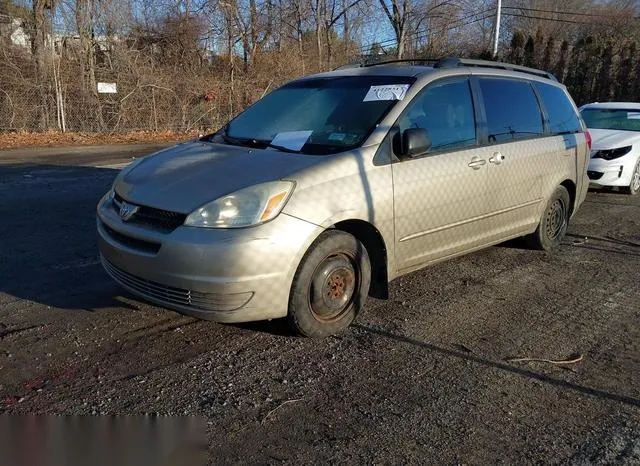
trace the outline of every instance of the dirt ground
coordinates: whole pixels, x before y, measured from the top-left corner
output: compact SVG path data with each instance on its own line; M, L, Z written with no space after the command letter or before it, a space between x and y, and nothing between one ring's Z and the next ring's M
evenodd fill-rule
M38 154L0 153L0 413L129 414L201 415L208 421L209 448L213 463L277 464L326 463L357 464L640 464L640 199L611 192L592 192L572 223L562 248L554 255L527 250L517 240L412 274L392 282L389 301L370 301L355 325L341 336L315 340L291 337L282 321L227 326L196 320L143 302L118 288L101 269L96 250L95 205L116 176L118 163L148 149L85 151ZM582 355L582 362L566 367L544 362L512 362L513 357L564 359Z

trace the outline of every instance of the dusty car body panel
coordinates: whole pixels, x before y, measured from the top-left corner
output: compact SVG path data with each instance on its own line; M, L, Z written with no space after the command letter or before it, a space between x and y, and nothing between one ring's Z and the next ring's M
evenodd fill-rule
M156 155L142 159L140 163L123 172L116 182L115 189L125 198L134 200L139 204L182 213L188 213L217 197L230 193L245 187L274 179L274 175L285 178L287 174L318 163L320 159L299 154L290 154L275 151L234 146L227 146L198 141L178 145L175 150L163 151Z
M107 271L115 280L135 294L141 294L152 301L198 317L228 322L282 317L286 315L290 285L298 263L310 243L323 229L313 224L282 213L273 221L253 228L221 230L181 227L168 234L126 224L104 199L99 210L98 228L101 257ZM143 253L137 246L129 247L118 240L109 229L144 242L161 245L156 253Z

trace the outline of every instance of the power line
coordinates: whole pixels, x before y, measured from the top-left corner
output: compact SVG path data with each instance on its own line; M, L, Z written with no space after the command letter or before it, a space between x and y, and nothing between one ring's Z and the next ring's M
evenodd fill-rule
M459 24L437 31L437 33L443 33L448 32L452 30L479 22L485 20L489 19L494 15L488 15L481 18L476 19L462 24ZM361 52L365 52L370 50L373 45L378 44L383 48L393 46L398 44L397 39L389 39L383 43L379 43L375 42L366 46L361 47ZM433 32L427 29L427 30L416 31L408 36L406 38L411 38L415 40L421 40L427 37L431 34L433 34Z
M443 33L448 32L454 29L455 29L476 23L485 20L490 19L495 15L491 14L493 15L488 15L465 23L444 29L438 32ZM420 37L416 37L417 40L422 39L428 36L430 31L426 30L421 32L423 32Z
M494 8L490 8L483 11L468 15L458 19L453 22L454 25L442 32L444 32L460 27L462 27L472 23L457 24L465 21L476 16L488 13L490 11L494 10ZM366 46L361 47L362 49L369 48L374 44L383 45L391 44L397 42L397 38L392 38L379 42L374 42ZM415 31L409 34L408 38L414 36L428 32L428 29L419 31ZM487 17L477 20L487 19Z
M594 17L611 18L615 15L605 14L590 13L576 12L572 12L564 10L554 10L542 9L519 7L515 7L503 6L503 9L517 10L526 11L530 11L540 13L551 13L564 15L581 16Z
M590 22L584 22L555 18L550 18L539 16L533 16L529 15L519 14L504 12L503 15L506 16L522 18L529 19L535 19L554 22L566 23L570 24L589 25L594 25Z
M496 8L490 8L483 11L472 14L458 19L454 21L453 25L447 25L450 27L444 28L440 31L442 33L488 19L493 15L489 15L472 20L474 21L464 22L467 20L493 11ZM383 41L377 41L360 47L361 51L370 50L373 45L379 45L382 47L396 45L398 40L395 38L391 38ZM420 39L425 37L433 30L425 29L419 31L415 31L409 34L406 38Z

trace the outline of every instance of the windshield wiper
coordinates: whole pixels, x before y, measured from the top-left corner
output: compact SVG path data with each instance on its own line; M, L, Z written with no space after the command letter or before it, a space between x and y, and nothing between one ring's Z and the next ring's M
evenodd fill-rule
M255 147L255 144L253 140L249 139L241 138L237 138L229 136L222 132L221 136L225 143L232 145L237 145L249 147Z
M268 141L250 138L238 138L227 135L227 128L226 126L221 134L222 139L227 143L234 145L239 145L248 147L263 148L270 147L283 152L292 153L298 153L300 152L280 145L274 144Z
M261 144L265 147L270 147L283 152L292 153L299 153L299 151L291 149L281 145L273 144L270 142L262 140L254 140L257 144Z

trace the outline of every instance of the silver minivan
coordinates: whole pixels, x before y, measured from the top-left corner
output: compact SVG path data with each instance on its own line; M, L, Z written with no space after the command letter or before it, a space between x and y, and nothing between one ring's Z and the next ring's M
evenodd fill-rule
M524 235L533 247L551 251L558 245L589 187L586 175L590 137L566 88L545 72L502 63L457 59L447 59L425 64L398 62L356 66L297 79L268 94L212 135L178 145L140 159L122 171L96 209L101 259L108 274L127 290L150 301L184 313L221 322L237 322L287 317L294 331L310 337L333 334L349 326L369 297L387 298L389 280L426 266Z

